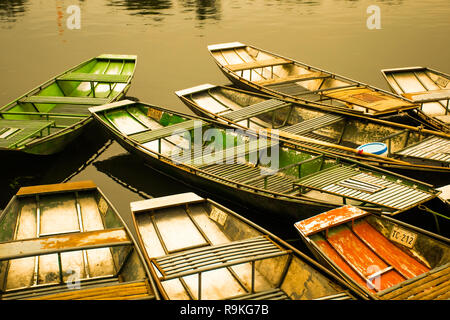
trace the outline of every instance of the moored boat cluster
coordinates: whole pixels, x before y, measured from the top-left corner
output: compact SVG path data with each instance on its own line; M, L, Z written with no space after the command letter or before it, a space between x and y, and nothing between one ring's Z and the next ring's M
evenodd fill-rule
M130 231L115 208L93 181L87 181L22 187L0 214L0 299L72 300L76 299L265 300L418 300L449 299L450 253L450 210L446 186L450 184L449 75L423 67L382 70L393 93L239 42L209 45L211 57L233 85L203 84L177 91L177 95L196 115L190 115L144 102L124 99L133 79L138 57L131 55L104 54L84 62L41 85L0 109L0 151L4 154L30 154L42 156L60 152L92 123L147 165L206 194L251 208L269 217L276 223L290 219L298 222L284 227L294 229L309 251L308 255L244 216L246 212L236 212L218 202L194 192L177 194L129 203L135 232Z

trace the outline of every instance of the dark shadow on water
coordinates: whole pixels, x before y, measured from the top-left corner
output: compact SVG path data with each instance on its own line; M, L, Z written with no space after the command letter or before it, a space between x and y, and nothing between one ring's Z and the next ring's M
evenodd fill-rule
M189 186L147 166L136 156L128 153L119 155L100 161L95 161L93 164L97 170L107 175L117 183L126 188L138 194L143 198L158 197L187 192L194 192L203 197L209 198L227 207L271 232L303 252L308 254L308 250L301 241L293 225L296 221L288 218L284 219L279 217L275 219L271 216L263 212L258 212L229 200L193 187Z
M21 187L42 184L51 184L64 182L84 169L96 156L98 152L101 152L108 140L102 133L98 131L98 127L94 125L87 127L84 133L73 142L66 146L65 150L57 154L49 156L34 156L21 154L12 156L2 156L2 168L0 183L0 209L4 208L11 198Z

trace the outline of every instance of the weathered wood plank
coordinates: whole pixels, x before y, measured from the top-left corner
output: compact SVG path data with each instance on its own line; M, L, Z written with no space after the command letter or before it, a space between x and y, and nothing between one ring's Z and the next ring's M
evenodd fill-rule
M22 196L26 196L38 194L46 194L50 193L63 192L84 190L95 189L97 188L96 184L92 181L88 180L89 181L67 182L69 183L53 184L25 187L20 188L16 195L19 197Z

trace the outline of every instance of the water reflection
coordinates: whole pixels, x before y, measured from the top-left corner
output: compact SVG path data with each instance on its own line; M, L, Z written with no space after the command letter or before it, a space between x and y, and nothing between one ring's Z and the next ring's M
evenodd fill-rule
M27 0L1 0L0 3L0 22L16 22L16 18L20 16L23 16L26 10L26 6Z
M172 8L172 0L110 0L110 6L122 8L129 11L131 15L154 15L167 14L163 11Z
M220 20L221 18L221 6L219 0L180 0L180 4L187 10L185 11L190 11L195 10L196 15L196 19L200 21L209 19Z

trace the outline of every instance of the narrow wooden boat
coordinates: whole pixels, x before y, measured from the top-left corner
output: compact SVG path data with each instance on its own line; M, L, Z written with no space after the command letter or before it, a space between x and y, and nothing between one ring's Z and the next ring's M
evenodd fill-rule
M228 79L244 89L255 90L292 101L310 104L312 106L319 106L326 107L331 110L340 110L373 116L380 116L397 113L400 111L414 109L419 106L406 99L386 91L303 63L248 45L238 42L211 45L207 47L216 63Z
M322 263L350 283L381 299L394 300L419 300L450 299L450 239L442 237L424 230L385 216L374 215L354 207L348 205L318 215L296 223L295 226L305 243Z
M283 300L287 299L318 300L346 300L358 298L368 298L368 295L362 295L319 264L282 240L257 225L225 207L211 200L200 197L194 193L183 193L174 195L135 202L131 203L132 216L141 246L145 249L144 254L161 294L164 299L187 300L233 299L240 300Z
M334 153L353 158L386 168L399 171L415 178L423 177L424 173L434 172L433 178L427 173L427 180L437 186L441 186L450 183L450 152L450 134L425 129L418 123L414 126L400 124L384 120L337 111L322 110L318 108L312 108L306 104L296 103L283 99L226 86L219 86L208 84L198 86L182 90L176 92L177 96L196 114L212 118L244 128L261 129L278 129L281 136L294 140L301 144L323 149ZM363 150L375 146L382 148L366 155ZM383 150L387 150L385 155L379 155Z
M42 155L54 154L62 150L67 144L75 139L92 120L88 107L112 102L121 99L129 89L136 65L137 57L130 55L120 55L104 54L93 58L57 76L33 89L17 99L0 108L0 150L2 154L9 153L24 153Z
M269 135L258 134L251 131L244 132L212 120L187 115L155 106L135 101L124 100L107 105L89 108L95 118L112 137L127 150L141 158L146 164L156 170L190 186L242 204L273 213L275 218L280 215L303 219L312 215L346 203L358 205L373 211L381 211L392 215L402 213L421 204L436 200L439 193L429 185L391 172L336 155L331 155L321 151L313 151ZM431 215L423 215L424 220L430 218L434 229L435 223Z
M418 115L427 121L434 124L438 129L448 132L450 131L450 116L449 112L450 104L450 75L425 67L409 67L405 68L385 69L381 72L393 92L406 98L417 104L420 104L420 108L416 111Z
M127 227L113 206L92 181L83 181L60 184L22 187L0 215L0 300L23 299L54 300L151 299L160 298L140 250Z

